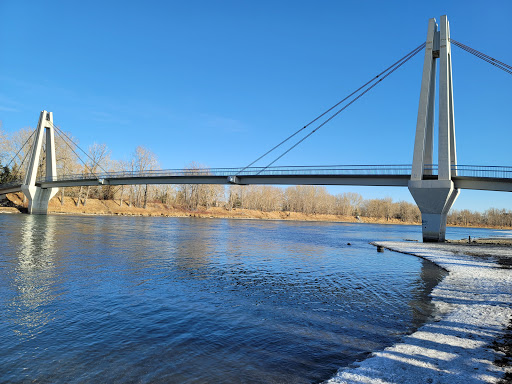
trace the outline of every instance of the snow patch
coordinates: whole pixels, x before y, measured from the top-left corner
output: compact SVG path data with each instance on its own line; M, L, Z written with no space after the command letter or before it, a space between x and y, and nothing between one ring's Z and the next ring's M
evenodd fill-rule
M499 258L512 258L512 248L479 245L479 247L451 244L396 242L379 242L374 244L399 252L414 255L432 261L449 272L446 278L433 289L431 296L438 315L436 321L424 325L414 333L406 337L399 343L382 351L374 352L368 359L341 370L326 383L332 384L339 383L356 384L367 383L378 384L459 383L463 384L480 383L497 383L504 375L507 368L495 366L493 362L500 357L499 353L494 351L491 344L499 337L503 335L512 315L512 269L505 269L499 262Z

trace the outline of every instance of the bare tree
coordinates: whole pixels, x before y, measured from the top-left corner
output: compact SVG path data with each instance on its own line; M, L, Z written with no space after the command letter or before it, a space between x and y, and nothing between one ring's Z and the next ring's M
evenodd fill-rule
M57 174L61 176L77 173L80 171L80 166L78 163L78 158L76 152L76 144L79 140L74 139L70 133L66 131L67 139L61 135L56 135L55 140L55 154L56 158ZM66 187L60 187L60 199L61 205L63 205L66 191Z
M129 172L130 164L129 162L122 160L112 160L111 162L111 166L110 170L116 172L121 175L122 174L126 174ZM125 185L121 185L118 189L116 194L119 199L119 206L122 207L123 203L124 194L126 187ZM115 197L114 195L113 198Z
M10 141L7 134L2 128L2 123L0 120L0 164L2 165L6 165L10 160L9 156L10 154Z
M34 140L33 134L34 130L33 128L27 127L12 133L8 139L9 143L4 144L6 149L7 149L8 153L7 157L13 160L11 168L15 170L17 176L21 179L25 176L29 161L30 152L31 152Z
M157 157L152 151L147 148L143 146L138 146L135 150L132 157L133 163L133 167L134 171L142 175L146 172L149 171L155 170L159 168ZM140 206L141 198L143 198L143 208L146 209L147 207L148 191L148 185L146 184L143 190L138 186L135 187L137 199L137 205Z
M93 143L89 148L89 160L84 168L85 174L91 175L95 175L102 172L103 170L107 170L110 166L110 155L111 153L106 144ZM84 207L87 202L91 188L90 186L87 186L85 196L83 202ZM80 200L80 193L77 202L77 206L79 206Z

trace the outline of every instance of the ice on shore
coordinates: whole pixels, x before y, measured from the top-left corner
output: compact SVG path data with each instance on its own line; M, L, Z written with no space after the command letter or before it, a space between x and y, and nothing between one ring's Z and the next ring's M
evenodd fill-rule
M496 383L504 376L506 368L497 366L492 363L501 356L492 347L492 342L503 335L512 315L512 269L506 269L499 263L512 258L512 248L502 247L428 243L379 242L375 244L389 249L422 257L435 263L449 272L443 281L434 288L431 294L437 313L437 318L403 339L400 343L381 351L375 352L367 359L341 371L327 383L369 383L382 384L395 383L399 384L440 383Z

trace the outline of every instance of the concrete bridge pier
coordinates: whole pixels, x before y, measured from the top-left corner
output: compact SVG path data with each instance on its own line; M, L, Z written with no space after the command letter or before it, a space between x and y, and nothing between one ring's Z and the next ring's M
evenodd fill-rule
M455 188L452 180L423 180L419 181L409 181L409 189L413 197L421 212L422 220L422 233L424 242L444 242L445 238L447 221L447 214L458 196L460 191Z
M46 215L48 210L48 204L52 197L58 192L58 188L41 188L35 185L36 183L39 164L43 141L43 134L46 133L46 179L51 180L57 176L56 168L55 145L54 137L53 116L52 112L42 111L40 116L28 167L26 176L23 184L21 188L28 200L28 214L41 214Z
M422 219L423 242L445 242L447 215L459 194L459 190L454 188L452 177L457 175L457 164L453 101L452 69L449 24L446 16L441 16L439 30L435 19L429 20L417 121L411 178L408 184L409 189L421 212ZM437 178L433 171L434 121L436 90L436 80L437 60L439 60L439 101L438 140L438 170Z
M49 202L55 195L58 191L58 188L42 188L34 186L28 186L22 185L22 191L25 195L29 201L28 206L28 213L32 214L47 215Z

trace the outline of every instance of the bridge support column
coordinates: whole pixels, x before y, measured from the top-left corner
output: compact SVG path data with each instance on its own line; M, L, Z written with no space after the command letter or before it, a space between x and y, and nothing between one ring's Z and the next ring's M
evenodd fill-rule
M56 167L55 147L53 121L53 112L41 111L34 141L32 148L26 176L23 184L21 188L28 200L28 214L47 214L48 208L48 204L52 197L58 192L58 188L41 188L36 185L37 176L39 164L43 141L43 134L46 133L46 180L52 180L57 176Z
M418 112L411 178L409 182L409 189L421 212L422 219L423 242L445 242L447 215L459 194L459 190L455 189L452 179L452 175L456 175L456 166L457 162L456 153L454 119L451 50L449 35L449 24L446 16L441 16L439 31L435 19L430 19L428 29ZM438 157L437 178L434 173L435 169L432 163L433 159L433 141L436 85L436 62L439 58L439 114Z
M422 233L424 242L444 242L445 240L447 217L448 212L458 196L459 190L454 188L452 180L423 180L419 181L409 181L409 189L414 199L420 210L422 218Z

